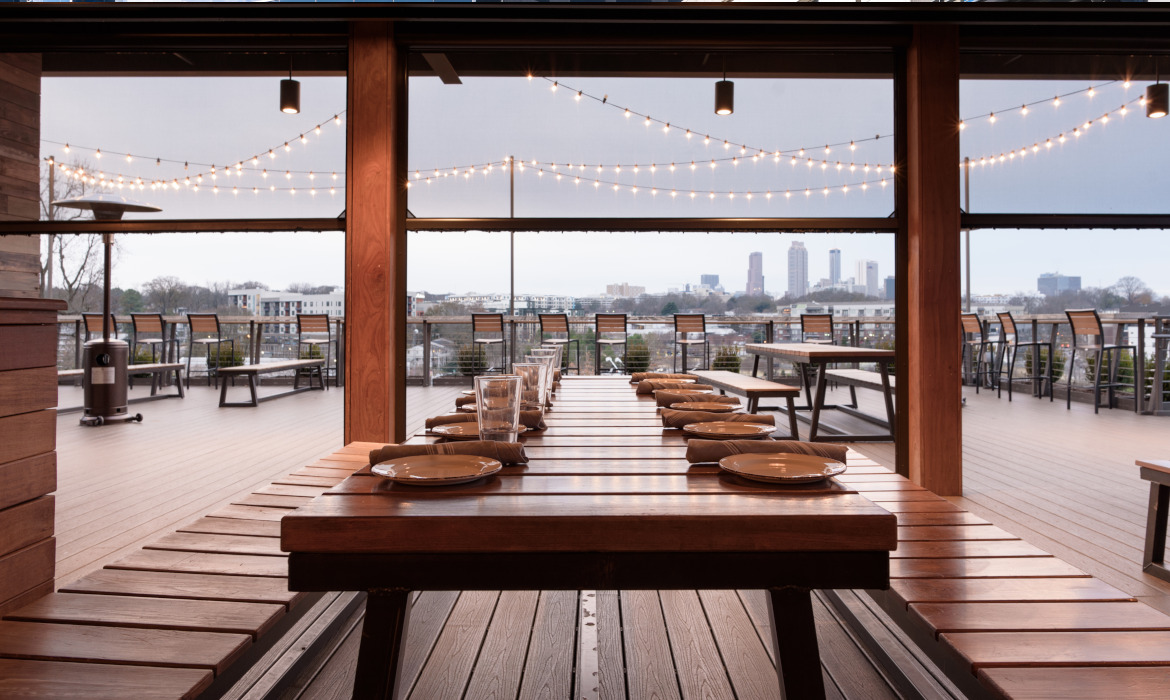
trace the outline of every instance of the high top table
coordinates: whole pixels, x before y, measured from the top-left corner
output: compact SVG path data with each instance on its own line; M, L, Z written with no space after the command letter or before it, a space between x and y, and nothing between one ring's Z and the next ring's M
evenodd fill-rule
M813 343L762 343L745 345L745 350L754 356L752 377L757 375L761 356L791 362L797 367L806 391L806 405L803 410L811 410L809 441L893 441L895 432L893 403L887 364L895 359L895 352L891 350ZM877 363L887 417L884 421L857 410L853 407L836 405L825 406L825 391L829 364L871 362ZM853 416L888 429L886 434L845 434L837 431L827 436L819 434L821 414L826 409L837 409ZM816 391L814 397L809 376L809 368L816 373Z
M781 691L786 698L822 698L824 692L810 593L817 588L888 588L890 551L896 548L896 516L834 481L813 489L745 481L721 473L716 465L688 465L682 433L645 425L657 416L653 399L636 397L626 378L565 378L543 436L524 437L530 464L505 467L498 475L461 486L433 487L399 486L369 473L368 465L329 491L282 519L282 548L289 552L289 587L296 591L369 591L353 697L393 698L403 651L411 590L768 589ZM355 454L370 449L363 443L349 450ZM410 442L434 440L420 435Z

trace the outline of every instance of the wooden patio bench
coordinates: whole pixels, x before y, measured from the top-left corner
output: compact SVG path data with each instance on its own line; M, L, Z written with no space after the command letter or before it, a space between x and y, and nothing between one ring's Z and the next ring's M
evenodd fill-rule
M280 520L284 514L339 482L362 465L371 445L355 443L362 454L342 453L318 460L161 537L117 561L3 615L0 625L0 697L83 697L89 700L118 700L143 697L184 699L221 696L294 625L320 624L305 614L326 604L321 595L288 591L286 554L280 551Z
M755 413L760 409L758 401L762 398L781 397L785 399L790 431L792 439L799 439L794 398L800 394L801 390L799 386L788 385L724 370L693 370L689 373L700 378L701 382L719 389L724 395L728 392L747 398L747 412ZM777 410L779 407L765 407Z
M221 378L230 379L240 376L247 377L251 400L246 402L227 402L226 395L229 381L221 381L219 407L256 407L261 402L316 389L325 390L323 371L325 360L320 358L258 364L251 364L222 368L218 370ZM294 370L293 390L260 397L257 392L259 375ZM302 388L299 384L302 370L308 370L308 386ZM313 387L312 382L314 375L318 381L318 387Z
M1165 564L1166 539L1170 506L1170 460L1137 460L1136 465L1140 467L1140 474L1143 479L1151 482L1151 488L1147 518L1145 543L1143 555L1143 570L1147 573L1170 582L1170 573Z
M1164 698L1170 685L1170 617L894 473L878 474L857 467L876 464L864 459L854 460L851 453L850 468L839 480L899 516L899 547L891 555L891 589L867 592L955 684L971 697L1085 699L1111 697L1148 698Z

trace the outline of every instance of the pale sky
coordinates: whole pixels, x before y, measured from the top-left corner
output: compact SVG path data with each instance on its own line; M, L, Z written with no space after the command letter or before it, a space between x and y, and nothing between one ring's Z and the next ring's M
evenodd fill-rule
M893 206L892 185L883 191L875 168L865 177L862 164L888 164L892 158L892 133L891 81L736 80L736 111L726 118L712 114L713 80L569 79L554 92L544 79L465 79L464 85L444 85L434 78L412 79L410 168L425 174L477 165L476 174L415 183L409 205L417 216L507 216L508 175L498 166L485 176L482 165L509 156L559 165L560 181L546 164L543 177L532 166L515 174L515 212L519 216L888 216ZM111 176L179 179L209 170L194 163L216 164L220 191L213 195L209 176L200 191L134 192L133 197L163 207L162 217L336 216L344 207L344 192L327 193L335 171L344 184L344 130L331 121L345 106L345 79L303 78L301 115L285 115L278 111L276 78L164 79L44 79L42 138L72 145L43 144L43 156L82 157ZM968 121L961 151L975 160L1027 146L1028 157L972 170L972 211L1164 212L1170 120L1148 120L1136 104L1123 119L1115 110L1142 94L1144 82L1125 90L1109 76L1095 82L1095 95L1069 95L1053 106L1053 96L1088 88L1090 83L964 81L961 113L966 118L997 112L994 125L987 117ZM700 274L718 274L729 292L745 287L748 253L763 251L766 289L777 296L787 288L787 251L792 241L803 241L809 251L809 282L828 276L828 249L842 249L844 277L851 276L856 260L877 260L881 279L893 272L893 238L887 235L545 233L516 235L517 292L589 295L603 292L607 283L628 282L655 292L698 282ZM122 236L114 284L135 287L158 275L173 275L192 283L256 278L277 289L293 282L343 283L343 236L333 233ZM1161 294L1170 294L1164 271L1170 240L1163 232L976 232L971 236L975 294L1032 290L1042 271L1082 276L1084 286L1104 286L1133 273ZM507 291L507 234L428 234L410 236L409 288L434 292ZM269 176L223 177L223 167L256 154ZM785 153L783 159L727 161L740 151L722 141ZM612 105L618 105L680 128L647 125ZM1078 139L1071 131L1090 119L1094 124ZM801 148L806 156L793 166L789 151ZM1019 105L1043 99L1023 116Z

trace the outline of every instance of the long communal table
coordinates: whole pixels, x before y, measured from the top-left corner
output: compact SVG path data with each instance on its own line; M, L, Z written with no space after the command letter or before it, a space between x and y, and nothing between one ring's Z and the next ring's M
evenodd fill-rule
M761 356L790 362L797 367L806 393L806 405L798 409L811 411L809 440L854 442L867 441L893 441L895 433L895 416L888 367L895 357L894 350L875 349L814 343L761 343L745 345L746 351L754 356L752 376L757 376ZM886 416L885 421L850 406L825 404L825 393L828 380L826 375L830 364L876 362L882 387ZM885 432L873 434L849 434L821 424L822 413L829 409L835 409L883 428ZM814 395L812 373L816 374ZM829 431L829 435L822 434L822 430Z
M723 475L716 465L688 465L685 438L656 426L654 400L636 397L625 378L566 378L543 435L524 438L530 464L505 467L498 475L463 486L428 488L397 485L370 474L368 466L282 519L282 548L289 553L289 588L300 591L352 590L369 592L353 694L363 698L394 698L408 621L410 593L417 590L768 589L781 692L788 698L821 698L824 693L810 594L818 588L888 588L891 550L898 546L896 517L848 487L834 481L811 489L749 482ZM369 446L354 445L355 458ZM416 435L412 443L434 439Z

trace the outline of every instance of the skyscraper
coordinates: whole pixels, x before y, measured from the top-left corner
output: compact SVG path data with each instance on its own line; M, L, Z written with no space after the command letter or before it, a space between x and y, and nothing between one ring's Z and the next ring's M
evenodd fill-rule
M701 284L714 289L719 286L719 275L715 274L701 274Z
M865 266L866 272L865 282L866 286L866 296L875 297L879 296L879 287L878 264L876 261L867 261Z
M754 252L749 255L749 263L746 292L747 296L758 296L764 294L764 278L762 270L762 252Z
M829 280L831 285L835 285L841 282L841 250L834 248L829 251L830 261L830 275Z
M793 242L788 252L788 293L790 297L796 298L806 295L808 290L808 252L802 242Z

